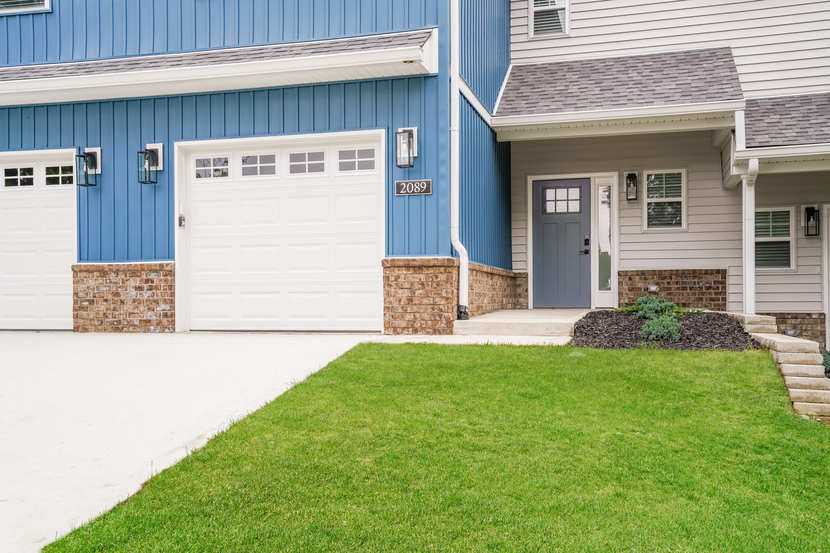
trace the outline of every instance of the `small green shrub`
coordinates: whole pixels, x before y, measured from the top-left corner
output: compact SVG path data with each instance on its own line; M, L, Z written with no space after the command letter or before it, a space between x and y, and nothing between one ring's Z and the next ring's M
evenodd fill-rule
M823 363L825 371L825 377L830 378L830 351L825 350L823 353Z
M673 315L665 314L658 317L650 319L644 324L641 330L641 335L648 340L662 341L666 340L675 341L680 338L681 325Z
M664 316L669 316L673 317L677 308L676 304L661 298L642 297L637 300L635 306L637 309L637 317L652 320Z

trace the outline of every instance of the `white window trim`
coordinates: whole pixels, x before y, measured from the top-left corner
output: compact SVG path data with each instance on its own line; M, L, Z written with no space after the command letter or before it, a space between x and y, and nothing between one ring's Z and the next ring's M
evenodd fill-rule
M280 152L276 150L241 151L237 154L235 161L239 171L239 178L245 180L269 180L280 179L281 171L281 159ZM249 156L261 156L264 155L276 155L275 164L276 166L274 175L244 175L243 172L242 158ZM257 168L262 165L257 164Z
M531 39L550 39L560 37L568 36L570 32L570 8L571 0L566 0L564 7L543 7L537 8L534 4L534 0L528 0L528 37ZM535 35L534 31L535 25L535 16L536 12L553 11L555 10L564 10L564 28L562 33Z
M361 144L359 145L346 145L333 148L333 155L330 161L335 164L333 173L338 176L345 176L365 174L378 174L380 165L379 158L381 154L375 144ZM361 170L357 169L353 171L340 171L340 161L339 156L341 151L358 150L362 149L372 149L375 153L374 160L375 164L375 168L371 170Z
M198 154L192 156L190 165L191 169L190 180L193 182L203 183L216 182L224 182L233 178L234 156L231 152L222 152L220 153ZM196 169L206 169L203 167L197 167L196 164L197 159L216 158L220 158L221 157L228 157L228 177L222 177L196 178ZM211 171L214 169L211 166Z
M758 267L756 262L756 272L770 273L781 272L785 273L797 271L795 261L797 242L795 219L795 207L789 206L787 207L756 207L755 213L761 212L788 211L790 215L790 227L789 238L775 237L777 238L763 238L753 237L756 244L759 242L790 242L790 262L788 267Z
M659 232L679 232L686 231L688 226L687 183L687 174L686 169L676 169L667 169L647 170L642 172L639 192L642 197L642 228L644 232L656 233ZM666 173L681 173L681 195L682 225L679 227L649 227L647 211L648 203L659 203L671 201L677 201L677 198L655 199L649 200L647 197L647 174L664 174Z
M44 12L51 11L51 0L44 0L43 6L22 7L8 8L4 8L0 9L0 16L32 13L35 12Z
M283 150L285 154L283 157L284 173L288 179L297 179L321 177L328 177L331 173L331 165L332 163L331 148L327 146L304 148L295 148ZM291 173L291 163L290 158L292 153L313 153L316 152L324 152L324 171L313 173ZM309 163L307 159L306 168ZM311 162L315 164L320 162Z

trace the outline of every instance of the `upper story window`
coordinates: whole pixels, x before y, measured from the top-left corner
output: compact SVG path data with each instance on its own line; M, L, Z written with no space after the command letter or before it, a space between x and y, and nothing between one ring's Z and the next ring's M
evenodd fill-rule
M530 0L531 10L531 36L536 37L560 34L568 33L568 6L569 0Z
M50 9L50 0L0 0L0 15L34 11L41 11Z

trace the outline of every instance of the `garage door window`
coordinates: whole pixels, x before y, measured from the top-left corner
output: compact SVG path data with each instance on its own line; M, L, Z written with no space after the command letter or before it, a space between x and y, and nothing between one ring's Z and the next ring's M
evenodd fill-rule
M63 166L59 165L49 166L45 167L46 181L46 186L55 186L70 185L74 184L74 167L70 165Z
M216 157L200 157L195 160L195 178L199 179L218 178L225 178L229 177L229 156L218 156Z
M241 175L244 177L269 176L275 176L277 173L277 155L273 153L269 154L253 155L241 155Z
M325 172L325 151L317 151L315 152L299 152L289 154L289 172L293 175L323 173Z
M340 150L338 154L339 162L339 172L366 171L374 171L376 166L376 156L375 149L371 148L365 149L352 149Z
M34 186L34 167L8 167L4 169L4 187L21 187Z

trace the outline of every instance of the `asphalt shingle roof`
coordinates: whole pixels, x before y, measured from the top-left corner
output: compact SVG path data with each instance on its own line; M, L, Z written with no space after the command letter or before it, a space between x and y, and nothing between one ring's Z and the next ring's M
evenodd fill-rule
M746 147L751 148L830 143L830 93L754 99L747 99L745 117Z
M705 49L610 58L566 61L514 66L504 90L496 116L510 116L561 113L654 106L689 104L743 99L743 93L730 48Z
M233 48L173 54L143 56L80 62L68 62L31 66L8 67L0 69L0 82L107 74L190 67L198 67L305 57L366 51L385 50L424 45L430 37L431 30L331 40Z

